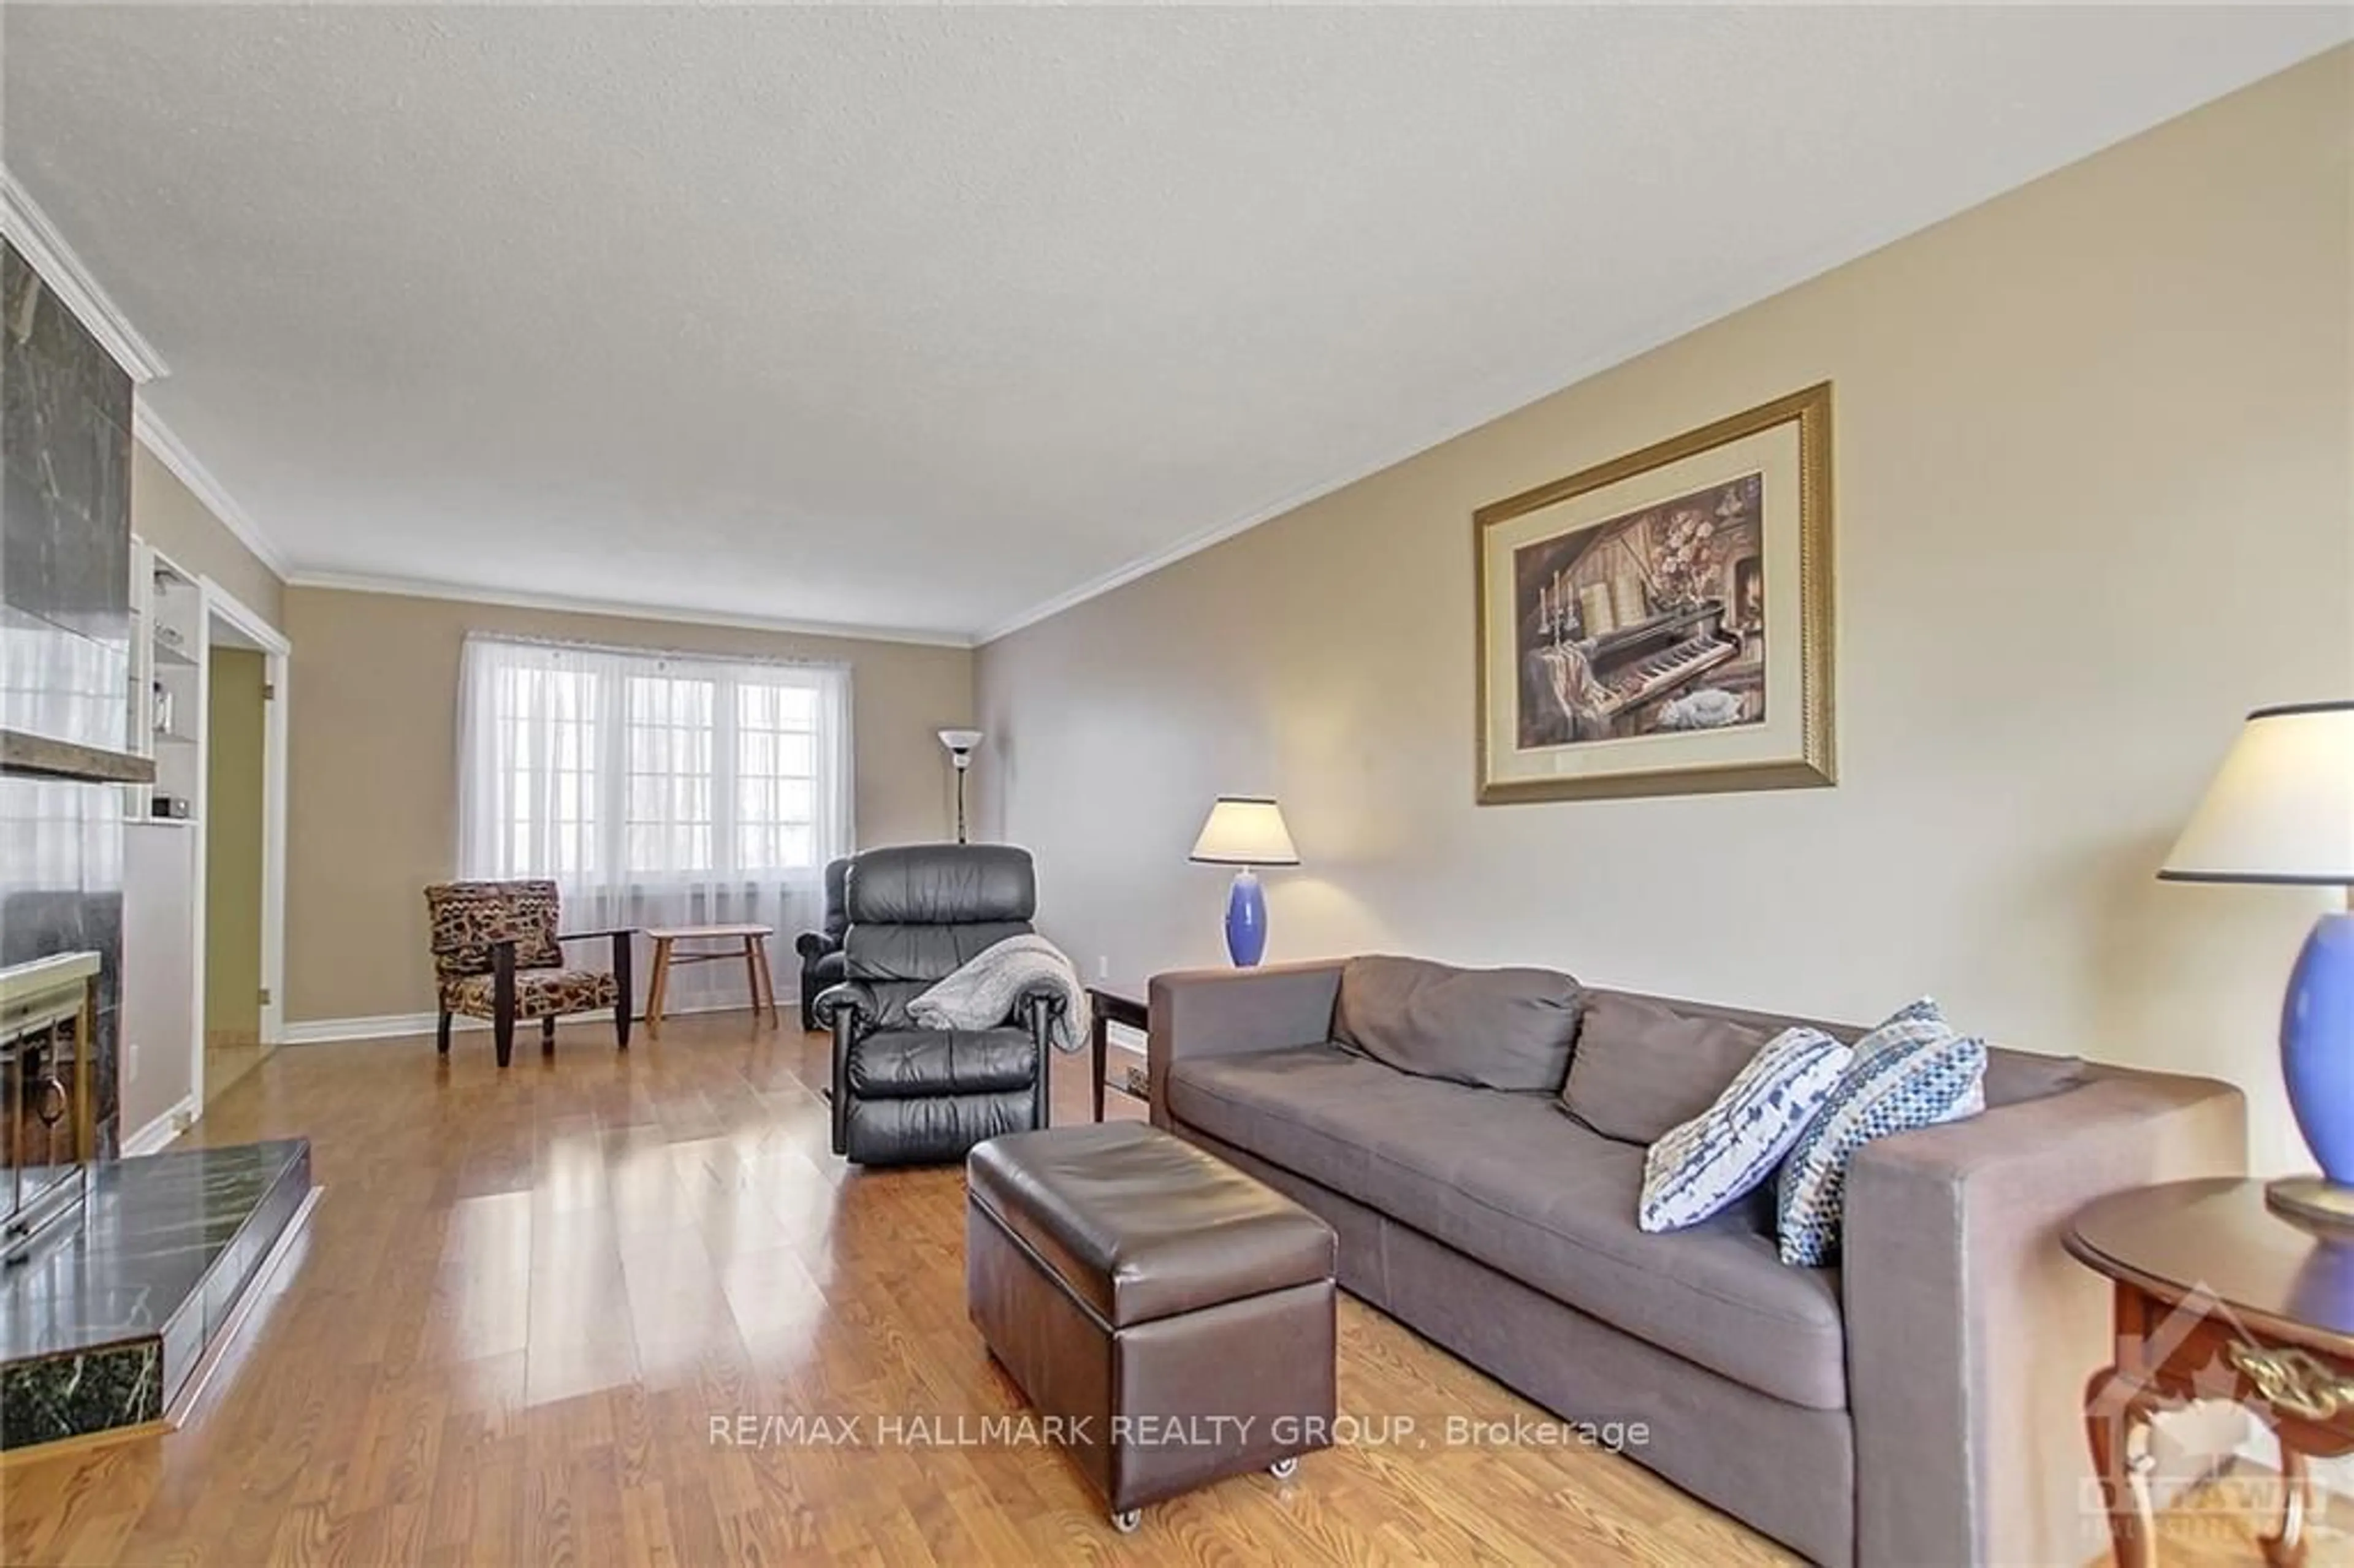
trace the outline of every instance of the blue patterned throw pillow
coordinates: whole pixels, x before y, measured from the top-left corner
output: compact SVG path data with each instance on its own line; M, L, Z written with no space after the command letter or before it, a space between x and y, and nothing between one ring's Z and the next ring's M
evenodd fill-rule
M1821 1266L1834 1260L1839 1253L1848 1169L1857 1150L1876 1139L1952 1121L1983 1109L1987 1049L1982 1040L1956 1034L1935 1013L1934 1002L1915 1002L1858 1043L1852 1064L1800 1135L1783 1163L1776 1193L1780 1259L1793 1266Z
M1664 1133L1648 1150L1638 1214L1638 1226L1648 1234L1681 1229L1709 1218L1766 1181L1851 1062L1850 1048L1812 1028L1792 1027L1775 1038L1757 1053L1706 1111Z
M1858 1068L1881 1053L1912 1049L1956 1035L1935 999L1925 997L1904 1006L1855 1043L1855 1064ZM1956 1120L1978 1114L1985 1109L1982 1075L1961 1101L1940 1120Z

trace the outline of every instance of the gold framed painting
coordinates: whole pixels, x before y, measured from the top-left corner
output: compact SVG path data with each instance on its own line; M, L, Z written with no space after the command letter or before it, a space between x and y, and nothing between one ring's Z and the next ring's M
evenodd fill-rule
M1478 800L1482 803L1826 786L1835 783L1831 387L1827 382L1479 509L1474 515L1478 601Z

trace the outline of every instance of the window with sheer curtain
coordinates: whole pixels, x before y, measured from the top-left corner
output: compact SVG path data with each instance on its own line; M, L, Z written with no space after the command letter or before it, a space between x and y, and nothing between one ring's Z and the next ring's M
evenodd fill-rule
M460 709L460 874L470 877L553 876L560 885L567 925L577 928L759 921L786 936L821 923L822 867L853 842L849 671L839 665L754 662L471 636L464 646ZM681 1007L696 1005L690 984L724 988L726 965L679 969L673 984Z

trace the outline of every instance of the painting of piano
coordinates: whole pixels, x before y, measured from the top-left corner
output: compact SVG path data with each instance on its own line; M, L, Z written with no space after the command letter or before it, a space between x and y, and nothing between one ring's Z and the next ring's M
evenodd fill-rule
M1481 508L1474 516L1478 546L1480 729L1479 797L1482 802L1797 786L1832 783L1829 388L1825 385Z

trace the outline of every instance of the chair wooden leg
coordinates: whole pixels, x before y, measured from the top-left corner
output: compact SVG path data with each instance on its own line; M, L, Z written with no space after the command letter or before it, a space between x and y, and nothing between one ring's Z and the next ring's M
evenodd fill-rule
M557 1020L553 1014L543 1018L541 1022L541 1032L544 1055L553 1055L555 1049Z
M748 1000L753 1025L758 1028L761 1014L761 995L757 942L756 938L748 935L744 938L743 950L747 969Z
M439 1054L445 1057L449 1054L451 1048L452 1023L452 1016L451 1012L444 1011L440 1012L437 1030L437 1050Z
M514 943L509 939L493 943L493 1006L494 1048L498 1067L506 1068L511 1062L517 1008Z
M612 970L617 983L618 998L615 1012L615 1025L619 1050L626 1051L629 1044L633 1001L631 978L633 940L630 932L616 933L613 942Z

